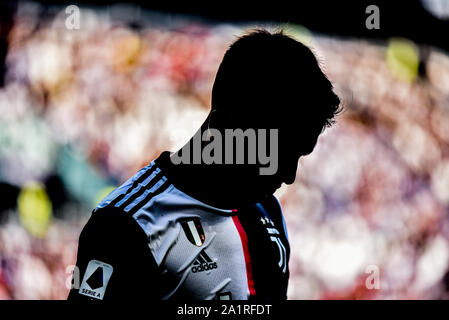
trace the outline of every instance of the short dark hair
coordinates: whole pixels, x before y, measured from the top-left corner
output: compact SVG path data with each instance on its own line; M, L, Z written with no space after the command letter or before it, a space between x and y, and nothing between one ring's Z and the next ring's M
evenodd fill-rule
M253 118L262 113L268 114L268 118L272 117L274 105L281 122L282 120L282 107L295 108L297 112L305 121L309 121L311 117L324 127L332 125L334 121L334 116L341 111L340 100L333 90L333 86L321 69L313 52L305 45L280 31L272 33L262 29L256 29L241 37L230 46L226 52L217 72L212 91L212 112L221 110L234 114L233 118L248 115Z

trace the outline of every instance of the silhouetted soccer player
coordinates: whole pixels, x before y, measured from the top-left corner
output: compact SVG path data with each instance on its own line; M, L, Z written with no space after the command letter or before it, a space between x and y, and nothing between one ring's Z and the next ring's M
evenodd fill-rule
M340 99L334 94L332 85L321 70L311 50L299 42L283 34L257 30L240 38L228 49L218 70L212 92L212 109L197 135L176 153L165 152L101 201L80 235L77 263L79 274L75 269L74 286L69 295L69 299L145 299L149 301L163 299L244 299L277 300L286 299L289 274L288 265L290 253L287 232L279 203L272 193L283 183L290 184L294 182L299 158L312 152L323 129L331 125L340 109ZM242 128L244 145L235 135L231 148L225 143L226 133L237 132ZM245 163L238 161L243 149ZM271 170L262 174L261 169L271 166ZM211 137L209 141L197 137Z

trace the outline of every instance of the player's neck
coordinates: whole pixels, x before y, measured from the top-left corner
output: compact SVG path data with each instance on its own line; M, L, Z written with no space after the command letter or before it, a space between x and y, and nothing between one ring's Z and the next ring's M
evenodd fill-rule
M225 209L233 209L242 206L247 200L244 196L248 197L248 193L244 192L238 188L240 176L234 167L212 164L208 165L204 164L193 164L175 163L170 159L177 154L175 153L165 160L165 169L169 178L176 187L191 196L209 205Z

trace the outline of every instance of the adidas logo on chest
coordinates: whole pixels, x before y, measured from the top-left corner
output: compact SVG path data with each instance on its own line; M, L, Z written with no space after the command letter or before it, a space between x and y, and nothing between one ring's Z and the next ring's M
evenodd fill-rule
M217 262L213 261L212 260L207 254L204 250L202 250L195 260L191 269L192 273L194 273L206 271L215 269L218 267Z

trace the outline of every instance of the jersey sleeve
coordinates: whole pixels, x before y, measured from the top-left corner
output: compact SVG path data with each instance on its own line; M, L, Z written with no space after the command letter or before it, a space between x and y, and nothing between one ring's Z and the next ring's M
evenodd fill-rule
M69 301L84 300L136 300L145 299L146 301L159 300L160 271L150 250L148 244L147 236L132 216L116 208L103 208L94 212L80 234L76 266L72 278L72 288L68 297Z

